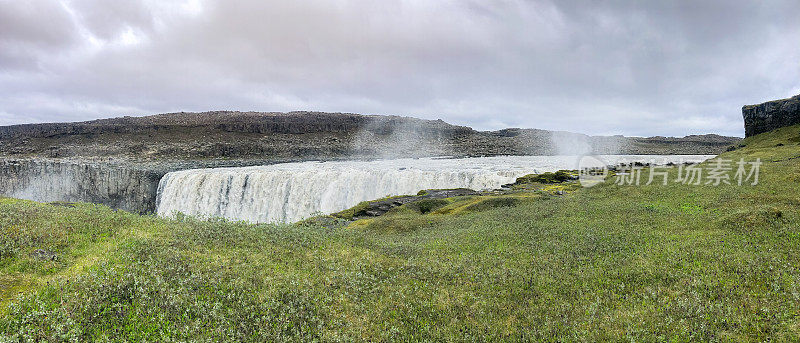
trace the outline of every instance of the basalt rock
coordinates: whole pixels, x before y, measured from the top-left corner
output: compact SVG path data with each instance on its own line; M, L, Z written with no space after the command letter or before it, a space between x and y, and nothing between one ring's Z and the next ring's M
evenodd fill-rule
M745 134L747 137L777 129L783 127L800 124L800 94L791 98L771 101L760 104L744 106L742 110L745 128Z

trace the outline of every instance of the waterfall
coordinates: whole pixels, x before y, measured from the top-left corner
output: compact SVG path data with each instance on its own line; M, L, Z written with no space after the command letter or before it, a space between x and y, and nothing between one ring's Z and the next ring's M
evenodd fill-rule
M334 213L354 206L360 202L395 195L414 194L423 189L452 188L468 188L476 190L495 189L525 174L576 168L577 158L573 156L504 156L498 157L451 159L422 158L373 161L319 162L286 163L267 166L184 170L166 174L159 183L156 202L157 215L171 216L178 212L197 217L220 217L251 222L293 222L318 214ZM646 161L653 156L640 156L637 160ZM614 163L614 158L608 158L609 163Z
M501 171L477 168L438 170L434 168L425 168L421 161L400 166L395 162L387 164L372 162L358 162L296 163L257 167L204 169L188 170L168 173L159 184L157 213L164 216L179 212L189 215L205 217L221 217L252 222L290 222L299 220L316 213L334 213L351 207L362 201L377 199L387 196L417 193L420 189L452 188L491 189L513 181L525 171Z

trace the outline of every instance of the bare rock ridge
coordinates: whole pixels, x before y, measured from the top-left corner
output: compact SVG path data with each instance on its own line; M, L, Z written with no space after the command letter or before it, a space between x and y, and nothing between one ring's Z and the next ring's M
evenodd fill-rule
M28 124L0 127L0 156L12 157L85 158L111 157L134 161L192 161L214 159L257 160L294 160L362 158L411 157L439 155L468 156L513 155L548 155L573 153L620 154L714 154L737 142L738 138L712 135L690 136L681 138L665 137L642 138L617 136L595 137L585 135L533 129L507 129L496 131L477 131L468 127L452 125L439 120L425 120L406 117L363 115L344 113L299 112L219 112L161 114L143 117L126 117L71 123Z
M369 124L379 122L371 129L375 131L387 130L399 120L420 124L420 129L438 133L473 132L471 128L452 125L439 121L424 120L413 118L390 116L373 116L344 113L300 112L245 112L215 111L214 112L192 113L183 112L162 114L140 117L126 117L103 119L82 122L30 124L16 125L0 127L0 138L22 137L21 136L42 138L63 135L79 135L113 133L121 134L149 131L167 130L180 127L199 128L229 132L269 134L300 134L324 132L332 133L349 132L359 129Z
M790 98L765 102L760 104L743 106L742 113L744 120L746 138L747 137L766 132L782 127L800 124L800 94Z

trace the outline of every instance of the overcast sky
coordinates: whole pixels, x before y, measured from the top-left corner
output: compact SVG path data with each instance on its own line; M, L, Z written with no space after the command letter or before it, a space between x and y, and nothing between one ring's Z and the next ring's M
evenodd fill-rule
M401 115L442 120L483 130L516 127L564 130L593 134L674 135L709 133L743 136L741 106L800 94L800 1L568 1L308 0L275 1L201 0L179 1L149 0L0 0L0 125L39 122L69 121L181 111L233 110L276 111L306 110Z

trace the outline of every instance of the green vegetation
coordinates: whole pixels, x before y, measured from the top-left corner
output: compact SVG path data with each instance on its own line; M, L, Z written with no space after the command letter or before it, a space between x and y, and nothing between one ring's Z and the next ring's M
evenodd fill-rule
M533 183L561 183L566 181L573 180L577 178L577 173L574 171L562 170L554 172L547 172L540 174L532 174L521 177L517 180L516 184Z
M0 199L0 340L97 340L114 339L140 341L231 340L282 341L409 341L430 340L485 341L508 340L582 341L797 341L800 337L800 147L794 140L800 132L800 125L745 139L743 147L721 155L727 159L763 160L759 185L692 186L673 183L619 187L610 182L561 196L546 192L521 192L507 195L460 197L430 204L398 207L383 216L332 229L313 225L250 225L222 221L170 220L135 215L91 204L60 206L8 199ZM58 254L54 261L33 253L38 249Z
M565 194L579 189L580 185L577 181L578 175L578 171L562 170L555 172L547 172L540 174L530 174L517 178L516 182L510 185L510 189L518 191L535 191L552 194Z
M351 208L335 213L323 217L329 217L347 220L352 220L361 212L367 209L370 203L405 197L407 197L403 195L398 196L391 196L369 201L364 201ZM313 222L318 221L319 218L311 218L310 220L306 220L306 222ZM420 196L425 195L425 191L421 191L416 195Z

